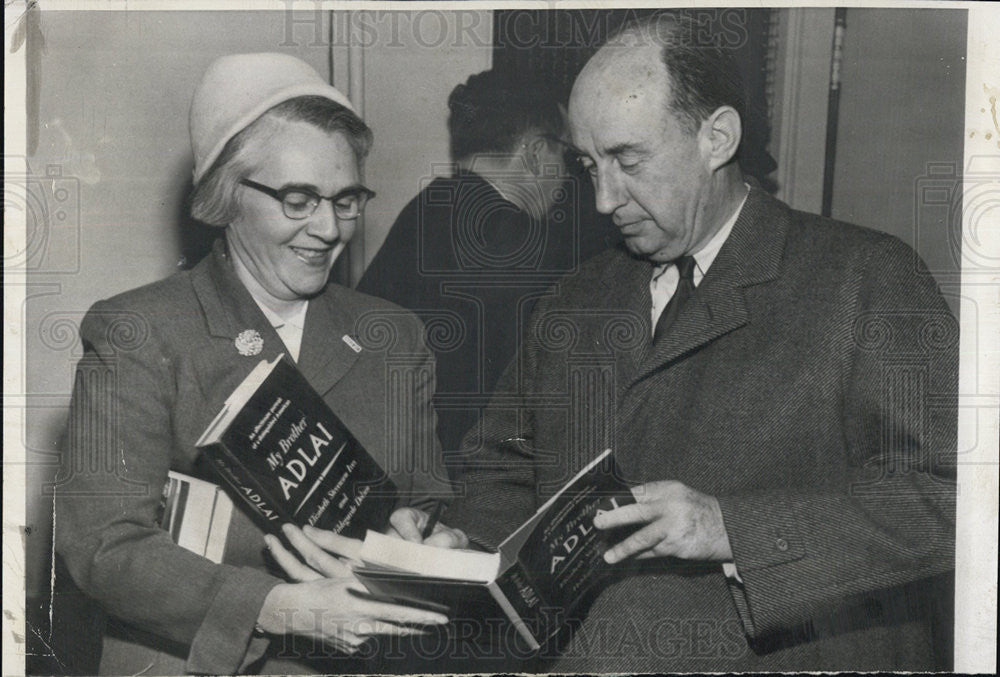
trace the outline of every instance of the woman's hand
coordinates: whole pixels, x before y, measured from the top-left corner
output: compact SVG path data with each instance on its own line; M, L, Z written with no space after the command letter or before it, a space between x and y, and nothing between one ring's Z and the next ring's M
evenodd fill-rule
M264 538L274 558L296 583L279 584L267 595L258 618L261 629L270 634L293 634L319 639L347 654L355 653L370 637L377 635L410 635L424 633L423 626L447 624L448 618L440 614L372 599L345 562L324 550L295 526L285 525L283 529L290 542L302 555L308 565L303 564L274 537L269 535ZM313 535L327 542L342 541L334 544L342 548L360 547L360 542L317 530L311 530Z
M410 507L405 507L395 510L390 518L390 526L386 533L404 540L440 547L456 549L467 548L469 544L469 540L465 533L460 529L448 527L440 522L435 525L432 534L424 540L422 533L430 517L425 511Z

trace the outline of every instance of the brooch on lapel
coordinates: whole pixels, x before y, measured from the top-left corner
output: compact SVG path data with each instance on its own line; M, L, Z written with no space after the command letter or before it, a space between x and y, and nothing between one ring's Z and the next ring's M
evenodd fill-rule
M253 329L248 329L239 333L234 342L236 348L240 355L245 356L254 356L260 354L263 348L263 340L259 332Z

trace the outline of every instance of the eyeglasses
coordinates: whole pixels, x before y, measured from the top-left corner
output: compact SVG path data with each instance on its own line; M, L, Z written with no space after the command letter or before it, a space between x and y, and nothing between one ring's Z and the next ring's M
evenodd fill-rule
M284 215L290 219L299 220L307 218L313 214L323 200L331 200L336 218L340 220L353 220L360 216L369 200L377 194L364 186L353 186L330 197L324 197L306 187L290 187L277 190L248 179L241 179L240 183L271 197L281 203Z

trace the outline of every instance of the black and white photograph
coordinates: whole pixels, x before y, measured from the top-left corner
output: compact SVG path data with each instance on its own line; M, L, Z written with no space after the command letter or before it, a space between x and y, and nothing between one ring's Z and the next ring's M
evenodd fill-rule
M3 675L601 674L739 672L996 672L1000 381L1000 9L963 2L693 7L664 3L476 2L38 2L5 4Z

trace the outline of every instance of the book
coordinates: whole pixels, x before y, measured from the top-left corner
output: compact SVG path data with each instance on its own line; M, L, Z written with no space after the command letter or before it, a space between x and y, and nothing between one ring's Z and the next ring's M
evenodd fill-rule
M281 356L270 362L262 360L233 392L196 443L234 494L246 504L263 527L281 537L280 526L286 522L329 530L350 537L362 537L367 529L384 530L397 497L396 487L377 463L292 364Z
M255 544L260 537L246 511L232 499L224 488L212 482L175 471L169 471L162 492L156 523L165 530L176 544L215 563L224 563L234 566L259 566L260 550ZM188 646L122 622L106 627L102 643L100 674L184 675Z
M454 618L503 612L532 651L537 649L558 630L570 611L584 598L585 593L605 580L614 571L602 558L609 546L625 537L622 530L602 531L593 526L593 518L599 513L636 502L629 488L615 473L612 452L609 448L587 465L498 546L497 553L446 549L409 542L369 531L357 551L355 573L373 595L394 602L416 605L450 614Z
M222 563L232 519L234 505L231 499L218 485L171 470L163 490L162 515L159 521L161 527L170 534L175 543L184 548L217 563Z

